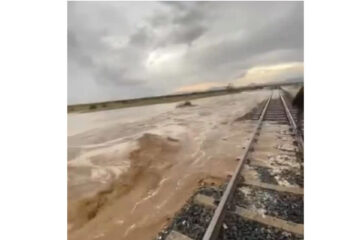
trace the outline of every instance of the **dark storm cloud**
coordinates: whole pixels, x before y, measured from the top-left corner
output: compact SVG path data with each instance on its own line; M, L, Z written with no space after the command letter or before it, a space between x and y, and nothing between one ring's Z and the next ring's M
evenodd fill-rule
M76 50L77 47L79 47L79 45L75 35L72 31L68 31L68 38L67 36L68 44L68 51L70 54L75 50Z
M173 21L176 25L177 24L187 25L200 22L205 19L203 18L205 17L201 10L197 8L191 8L184 12L179 12L181 13L174 17Z
M128 76L128 65L123 63L127 61L137 61L142 56L135 55L133 51L130 53L125 50L115 50L107 47L102 43L89 37L87 43L88 45L96 47L89 51L84 50L74 33L70 31L68 33L68 51L70 63L75 62L76 65L92 74L95 81L101 84L114 85L137 85L144 82L140 79ZM146 39L140 34L132 36L131 43L137 45L141 45L145 43ZM113 60L106 59L107 61L95 58L97 56L102 58L101 54L107 54L111 55ZM119 64L115 63L119 60Z
M161 37L158 42L157 47L162 47L166 46L170 44L183 44L190 45L194 41L200 37L206 32L208 28L204 22L206 21L205 16L198 7L198 3L188 2L190 3L178 2L161 2L170 7L170 12L166 15L163 13L155 13L150 22L154 28L155 27L167 25L171 29L168 33Z
M68 31L68 55L70 60L77 62L78 65L85 67L89 67L93 66L93 62L90 56L86 55L83 51L81 45L77 39L75 33L71 32L73 31Z
M170 17L167 13L160 11L156 11L153 16L150 17L148 21L149 21L150 25L151 25L156 28L159 27L169 24L169 23L171 19L171 15Z
M178 10L182 10L186 9L186 4L185 2L173 1L163 1L160 3L162 3L169 6L170 7L171 7Z
M205 33L207 29L206 27L199 25L193 25L195 26L191 27L177 29L172 33L173 43L185 43L190 44L195 40Z
M168 93L183 85L200 83L205 81L224 82L243 76L253 67L291 62L303 62L303 2L298 2L68 2L68 82L69 102L82 102L145 96Z
M144 80L134 78L130 78L126 76L126 69L117 68L115 69L110 68L112 67L106 66L102 66L102 67L98 69L97 73L99 76L99 78L104 80L103 82L111 85L114 84L122 86L120 85L135 85L142 84Z
M207 28L201 25L187 25L189 26L181 25L176 25L178 26L173 26L173 28L171 32L170 32L162 38L160 40L157 45L157 47L164 47L171 44L184 44L189 45L194 41L204 34L206 32Z
M129 43L138 46L143 46L149 43L151 37L148 31L144 26L143 28L141 28L136 32L132 35L130 37Z
M281 62L285 59L288 61L303 61L303 9L301 5L294 8L285 15L277 19L275 19L253 30L246 35L237 38L233 38L209 45L209 46L195 50L188 55L186 60L189 64L198 66L199 69L212 69L216 67L218 68L229 63L239 62L238 67L247 68L257 64L259 55L274 53L278 52L278 54L273 54L271 61L276 61L278 58Z

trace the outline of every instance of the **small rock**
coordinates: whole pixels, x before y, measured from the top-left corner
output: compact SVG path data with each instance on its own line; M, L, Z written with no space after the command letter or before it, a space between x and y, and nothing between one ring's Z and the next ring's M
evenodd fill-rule
M177 142L179 142L179 140L171 137L169 136L166 138L170 141Z

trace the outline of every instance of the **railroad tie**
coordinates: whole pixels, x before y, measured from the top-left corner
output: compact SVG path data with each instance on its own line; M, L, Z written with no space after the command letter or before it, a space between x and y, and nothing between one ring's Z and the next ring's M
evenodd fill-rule
M287 187L278 185L270 184L258 181L250 180L246 179L243 183L244 185L248 185L258 187L260 188L274 190L280 192L285 192L301 195L305 194L303 188L295 187Z
M238 207L236 207L235 213L244 218L248 220L254 221L270 226L277 228L279 228L288 232L294 233L296 234L303 235L304 231L304 229L303 224L299 224L288 221L283 220L275 217L264 215L262 215L244 208Z
M180 233L176 231L172 230L168 236L167 236L166 240L192 240L192 239L183 234Z

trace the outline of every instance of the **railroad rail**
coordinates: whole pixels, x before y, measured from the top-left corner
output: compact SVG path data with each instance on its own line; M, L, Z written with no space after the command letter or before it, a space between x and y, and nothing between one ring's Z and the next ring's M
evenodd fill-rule
M301 132L294 117L295 110L288 104L281 91L273 91L261 108L255 110L249 119L257 122L247 145L241 156L237 158L238 164L230 180L223 189L217 191L222 195L218 200L209 194L198 193L194 198L194 202L212 210L211 220L202 224L207 224L205 231L193 236L187 236L184 228L178 228L182 231L171 231L167 236L166 240L179 240L200 239L204 240L227 239L303 239L303 140ZM181 220L186 223L191 220ZM193 223L201 225L199 221ZM198 230L203 226L197 226ZM205 214L201 211L200 216Z

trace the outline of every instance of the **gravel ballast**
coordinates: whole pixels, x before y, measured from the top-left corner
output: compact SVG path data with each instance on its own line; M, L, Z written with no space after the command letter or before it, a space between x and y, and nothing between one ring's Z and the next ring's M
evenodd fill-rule
M284 231L280 229L268 226L252 221L246 220L236 214L232 213L228 213L225 217L225 219L219 235L218 240L265 240L263 239L270 240L298 240L303 239L303 237Z
M219 187L209 186L203 186L198 189L189 200L186 204L174 217L171 222L166 228L161 231L155 239L161 240L166 239L167 235L173 230L181 233L195 240L201 240L212 217L215 210L198 204L194 203L194 197L198 194L202 194L211 197L215 199L216 206L220 200L224 190L226 188L226 184Z
M267 190L254 187L247 186L236 189L234 195L235 201L237 206L247 208L254 209L267 215L279 218L284 220L302 224L304 220L303 210L304 206L303 200L303 196L289 193L284 193L271 190Z

